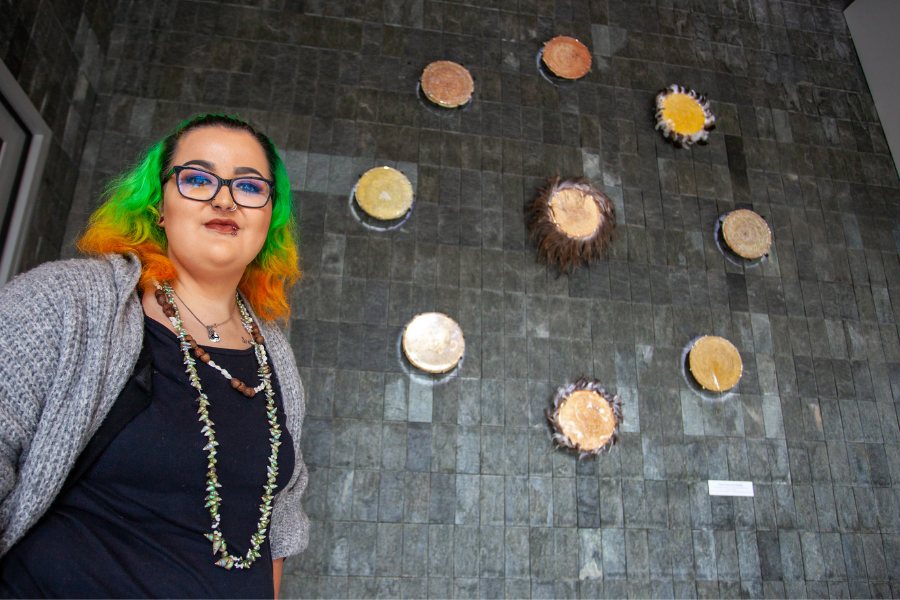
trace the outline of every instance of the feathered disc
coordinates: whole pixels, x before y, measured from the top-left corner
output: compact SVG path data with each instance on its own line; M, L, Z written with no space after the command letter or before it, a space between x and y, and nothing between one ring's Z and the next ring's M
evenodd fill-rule
M528 210L530 237L537 243L539 257L557 266L560 272L570 272L578 265L600 257L610 245L615 223L615 213L613 203L606 195L583 178L561 180L557 177L534 198Z
M616 444L622 417L621 404L618 396L611 396L601 385L599 380L583 377L574 382L561 387L556 392L551 403L551 409L545 410L545 414L553 430L552 440L557 447L578 455L579 459L595 458Z
M709 110L709 101L702 95L678 85L674 84L658 92L656 99L656 129L662 130L664 135L673 141L676 147L688 146L692 143L706 144L710 130L715 129L715 118Z

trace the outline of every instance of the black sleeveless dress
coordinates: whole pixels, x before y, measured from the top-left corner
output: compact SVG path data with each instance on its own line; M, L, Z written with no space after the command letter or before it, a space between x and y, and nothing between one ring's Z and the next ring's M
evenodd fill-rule
M268 539L261 548L261 557L247 570L216 567L211 542L203 535L210 532L211 518L205 505L207 464L206 437L200 433L195 390L190 386L176 336L161 324L145 316L145 342L153 350L152 403L121 431L79 481L55 501L47 513L0 561L0 597L59 597L82 598L127 597L211 598L215 597L270 598L274 596L272 560ZM248 399L231 388L230 383L217 371L198 361L197 368L204 391L210 399L209 415L215 425L221 504L221 527L231 555L245 555L258 524L270 447L264 394ZM257 363L253 350L219 349L204 345L215 362L249 385L258 385ZM294 467L294 454L276 379L273 375L279 424L282 430L276 493L288 483Z

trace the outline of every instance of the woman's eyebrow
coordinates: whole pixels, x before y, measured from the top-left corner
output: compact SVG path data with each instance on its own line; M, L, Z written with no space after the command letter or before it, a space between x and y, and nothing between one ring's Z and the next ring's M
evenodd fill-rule
M260 172L250 167L240 166L234 168L234 175L251 174L255 174L262 178L264 176Z
M209 170L213 170L215 168L215 164L208 161L196 159L197 160L191 160L182 164L187 165L192 165L192 164L200 166Z
M259 171L251 167L242 166L234 167L234 175L238 175L255 174L262 178L265 178ZM183 163L185 166L190 165L196 165L211 171L215 170L215 164L205 160L195 159Z

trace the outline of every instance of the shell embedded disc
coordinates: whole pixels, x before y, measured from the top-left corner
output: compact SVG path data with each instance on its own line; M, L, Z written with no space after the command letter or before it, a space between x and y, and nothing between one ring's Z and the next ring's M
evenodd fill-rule
M703 388L717 392L727 391L737 385L742 375L742 361L739 353L735 346L723 338L716 336L704 336L697 340L693 345L689 353L689 365L692 375Z
M715 118L709 110L709 101L703 96L692 90L687 89L677 85L672 85L658 93L656 100L656 129L662 130L665 136L672 140L678 146L687 146L693 143L706 143L709 133L715 126Z
M771 232L765 220L755 212L744 209L738 209L728 214L722 224L722 232L726 242L733 251L740 256L749 259L759 258L768 253L772 241Z
M452 108L462 106L469 102L474 91L474 81L469 71L457 63L450 61L437 61L430 64L424 69L421 79L422 90L428 99L441 106Z
M542 190L529 206L528 216L531 239L537 243L539 257L557 266L561 272L569 272L577 266L603 255L610 243L615 225L615 210L612 202L606 195L583 178L563 180L555 178Z
M592 60L591 53L585 45L576 39L568 36L558 36L547 42L543 48L542 59L549 70L557 76L567 79L579 79L590 71Z
M465 341L461 328L453 319L441 313L431 312L420 314L413 318L405 328L402 340L402 348L410 362L418 368L431 373L442 373L453 369L462 359L465 348Z
M412 204L413 198L413 188L408 178L398 170L386 166L374 168L364 173L357 184L355 191L355 196L360 208L372 217L383 220L387 220L400 218L408 212Z
M602 388L599 381L581 378L573 384L568 384L558 389L552 401L551 409L546 411L547 418L554 432L552 438L557 447L578 454L580 458L595 457L615 444L618 438L618 430L622 420L621 405L617 396L613 397Z

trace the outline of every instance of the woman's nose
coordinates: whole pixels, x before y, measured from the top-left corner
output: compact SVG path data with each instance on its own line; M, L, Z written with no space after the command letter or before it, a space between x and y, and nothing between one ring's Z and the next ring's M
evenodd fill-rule
M212 198L211 203L212 207L231 211L235 210L237 206L232 197L230 187L227 185L222 185L216 195Z

